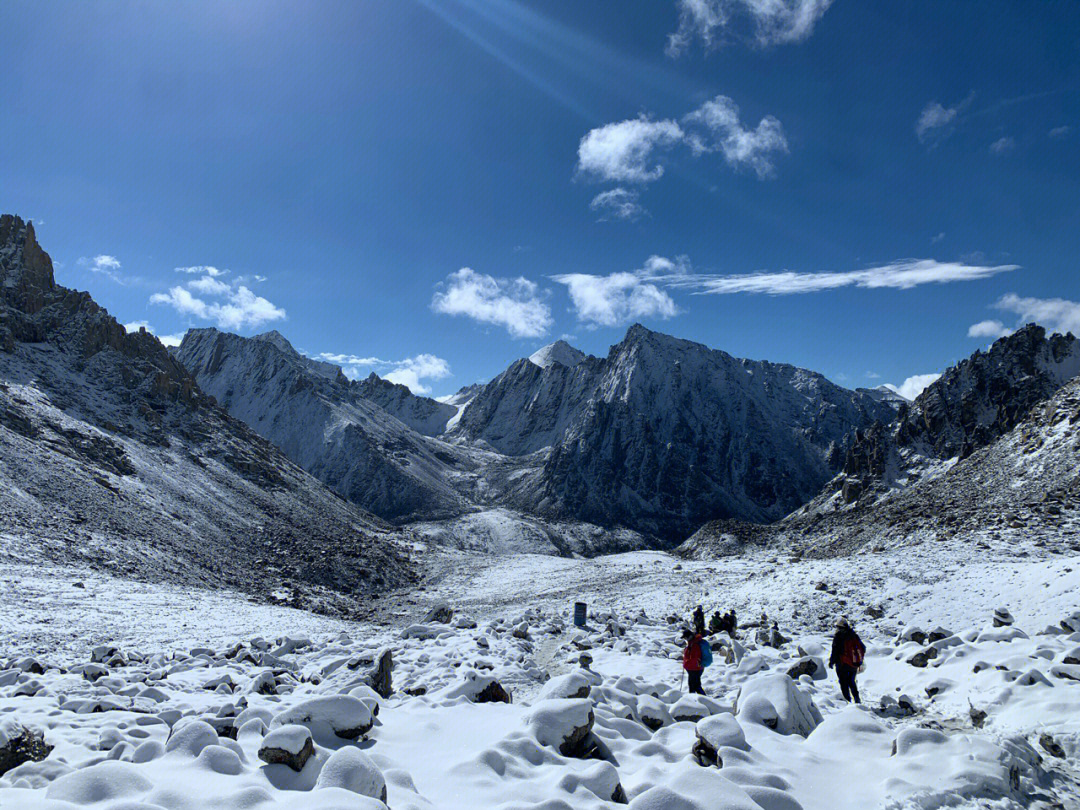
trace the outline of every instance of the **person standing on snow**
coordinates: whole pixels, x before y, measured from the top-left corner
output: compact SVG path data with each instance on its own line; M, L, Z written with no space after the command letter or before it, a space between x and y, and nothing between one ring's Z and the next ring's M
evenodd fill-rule
M705 636L705 620L703 608L700 604L693 613L692 617L692 621L695 632L701 636Z
M841 692L845 700L858 704L861 703L855 677L863 663L865 652L865 646L846 618L842 617L835 622L837 629L833 639L829 666L836 669Z
M701 682L703 670L707 663L703 658L703 644L705 644L702 634L690 629L685 629L682 636L686 645L684 649L682 658L683 668L687 671L688 691L696 694L705 695Z

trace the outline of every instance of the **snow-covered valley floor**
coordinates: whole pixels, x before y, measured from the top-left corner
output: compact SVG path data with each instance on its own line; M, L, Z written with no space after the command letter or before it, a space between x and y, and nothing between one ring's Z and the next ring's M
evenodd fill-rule
M381 808L410 808L603 808L627 799L633 808L802 808L1080 807L1080 635L1060 625L1080 626L1080 554L1051 543L978 546L973 538L838 559L793 561L769 551L702 563L645 551L588 560L532 556L486 556L426 550L428 572L421 590L384 597L380 623L362 625L250 602L241 595L130 582L79 570L5 564L0 570L0 750L26 728L43 732L50 755L0 776L0 808L145 810ZM729 664L719 649L703 680L708 699L687 696L679 665L679 623L698 602L708 610L735 608L743 626L766 614L789 640L775 648L757 642L755 628L742 629ZM860 708L842 702L833 672L824 670L832 621L840 612L849 615L869 648ZM378 696L373 671L384 649L393 655L393 695ZM590 604L589 626L575 629L569 618L576 599ZM455 611L450 623L422 621L440 601ZM1012 613L1013 626L993 627L993 611L1003 607Z

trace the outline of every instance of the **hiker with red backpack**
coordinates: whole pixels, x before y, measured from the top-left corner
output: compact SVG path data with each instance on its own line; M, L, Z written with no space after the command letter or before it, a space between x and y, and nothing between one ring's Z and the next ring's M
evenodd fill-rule
M836 632L833 639L829 666L836 669L840 687L844 699L857 704L861 703L856 682L856 676L863 664L865 653L865 646L846 618L842 617L836 621Z
M690 629L685 629L682 635L686 645L683 652L682 663L687 673L688 687L688 692L705 695L701 682L703 670L712 663L712 652L709 642L705 640L702 634Z

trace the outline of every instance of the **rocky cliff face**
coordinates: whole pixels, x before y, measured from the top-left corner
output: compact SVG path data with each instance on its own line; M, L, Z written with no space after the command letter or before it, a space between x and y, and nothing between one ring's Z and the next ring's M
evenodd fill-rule
M900 489L942 470L942 463L964 458L1005 434L1026 417L1032 408L1052 396L1064 383L1080 373L1080 343L1071 335L1046 335L1044 328L1033 324L995 342L987 352L980 351L948 370L910 405L900 407L895 420L861 431L848 451L842 471L824 494L808 507L809 511L870 503L896 489Z
M0 533L6 537L2 552L15 557L99 566L143 577L234 586L265 597L284 592L317 609L353 610L356 597L405 581L410 574L393 532L372 517L342 502L242 423L232 419L200 390L194 378L154 337L144 332L130 334L86 294L56 285L49 256L39 247L31 224L9 214L0 218Z
M450 485L449 481L460 459L381 407L381 402L426 429L453 414L453 407L411 395L405 387L379 381L349 382L338 368L304 358L277 332L248 338L212 329L190 329L175 355L196 377L202 389L214 395L229 412L279 447L287 456L343 497L389 520L426 519L460 513L466 507L463 499Z
M761 522L778 519L806 501L838 469L845 443L854 430L894 413L889 405L834 385L820 375L790 366L739 359L702 345L656 333L636 324L604 360L581 363L571 371L575 383L588 385L539 474L518 495L543 514L568 515L602 524L626 525L662 538L682 539L708 518L733 518Z

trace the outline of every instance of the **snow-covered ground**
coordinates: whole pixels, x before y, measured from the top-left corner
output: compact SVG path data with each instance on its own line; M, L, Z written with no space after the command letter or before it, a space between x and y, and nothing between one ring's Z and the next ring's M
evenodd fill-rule
M1079 807L1080 635L1061 628L1080 606L1080 557L1019 544L984 551L971 542L952 541L842 559L792 561L763 552L712 562L685 561L650 551L590 559L477 555L429 549L429 573L421 590L386 598L379 624L356 624L250 602L235 594L140 584L77 570L5 565L0 571L0 644L8 667L0 672L0 747L24 726L42 731L52 753L0 776L0 808L190 810L205 808L603 808L627 799L633 808L804 808ZM743 626L766 613L788 640L776 648L758 643L755 628L743 628L729 664L722 649L703 678L708 700L684 694L676 623L699 601L707 610L735 608ZM825 665L831 622L841 612L851 617L869 649L860 708L846 705ZM384 649L393 653L393 695L375 696L367 678ZM572 602L589 602L589 627L579 630L570 623ZM449 624L422 620L441 601L455 612ZM993 627L992 613L1003 606L1014 618L1013 626ZM502 696L495 682L510 693L514 702L481 701ZM788 675L795 665L813 674Z

